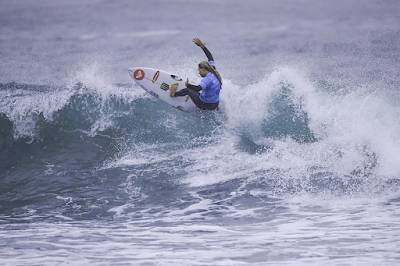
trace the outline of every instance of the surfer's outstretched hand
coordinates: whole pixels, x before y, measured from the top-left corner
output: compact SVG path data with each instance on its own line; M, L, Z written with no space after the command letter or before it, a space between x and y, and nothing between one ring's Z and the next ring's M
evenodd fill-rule
M185 83L186 88L187 87L189 83L189 80L188 77Z
M192 41L198 46L206 45L204 44L206 43L202 44L204 43L198 38L194 38Z

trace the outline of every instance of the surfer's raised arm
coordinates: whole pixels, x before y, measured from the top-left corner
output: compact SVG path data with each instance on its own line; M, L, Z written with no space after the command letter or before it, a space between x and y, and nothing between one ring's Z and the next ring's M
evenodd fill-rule
M210 52L205 45L205 43L204 43L198 38L194 38L193 41L195 44L201 48L202 48L202 49L206 55L208 59L208 61L214 61L212 54Z

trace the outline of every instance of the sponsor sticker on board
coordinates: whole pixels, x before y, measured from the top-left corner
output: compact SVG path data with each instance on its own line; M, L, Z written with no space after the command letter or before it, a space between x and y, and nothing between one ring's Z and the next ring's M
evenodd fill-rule
M157 71L154 76L152 80L152 81L154 84L157 80L159 76L160 72L158 71Z
M138 69L134 72L133 77L137 80L142 80L145 76L145 74L143 70L139 69Z
M152 91L149 91L149 93L153 96L157 98L159 98L159 95Z
M163 82L160 87L162 89L165 91L167 91L169 89L169 85Z

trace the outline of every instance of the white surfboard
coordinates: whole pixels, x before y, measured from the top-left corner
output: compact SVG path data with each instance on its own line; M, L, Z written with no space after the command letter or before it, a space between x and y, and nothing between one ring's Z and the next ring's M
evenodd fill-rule
M177 90L178 91L186 87L185 85L185 81L176 75L159 70L150 68L139 67L137 68L129 68L129 73L136 83L146 91L158 99L174 107L184 111L195 111L198 109L193 102L188 96L182 97L170 97L170 89L172 84L177 83L179 84Z

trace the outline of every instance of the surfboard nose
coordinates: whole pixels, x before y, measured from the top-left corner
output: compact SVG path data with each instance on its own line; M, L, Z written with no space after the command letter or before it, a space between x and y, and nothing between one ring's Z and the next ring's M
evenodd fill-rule
M134 75L135 71L139 68L130 68L129 67L128 72L133 79L134 77Z
M136 81L139 81L144 79L146 75L145 73L145 69L147 68L143 68L137 67L139 68L130 68L128 69L129 71L130 76Z

